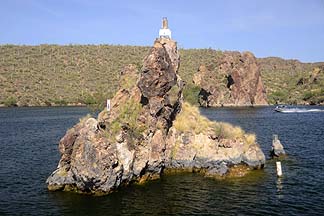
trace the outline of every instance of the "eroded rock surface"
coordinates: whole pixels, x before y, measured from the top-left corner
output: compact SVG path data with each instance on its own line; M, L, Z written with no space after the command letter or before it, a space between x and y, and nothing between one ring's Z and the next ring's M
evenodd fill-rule
M141 183L151 179L159 178L165 169L200 169L213 176L225 176L234 165L242 165L248 169L261 168L266 160L258 144L241 130L233 137L228 133L233 129L212 122L201 116L197 110L191 113L189 104L183 104L182 93L184 83L177 73L179 66L180 60L175 41L168 39L157 39L145 60L140 74L136 66L128 65L122 71L119 85L120 89L111 101L111 111L104 110L96 118L86 117L68 131L59 144L61 159L56 169L47 180L49 190L61 190L92 194L106 194L115 190L119 187L134 182ZM188 115L199 128L189 128L185 129L180 125L191 126L192 122L182 115Z
M286 153L283 146L277 136L275 136L272 142L272 148L270 152L270 156L273 158L285 156L286 154Z
M240 52L223 52L217 61L216 65L212 65L208 66L202 65L199 67L198 72L194 75L193 82L202 89L199 95L199 102L201 106L244 106L263 105L267 105L266 91L262 82L259 68L255 56L249 52L238 53Z
M227 123L211 122L207 118L200 115L198 108L190 106L188 103L184 103L182 110L175 121L173 127L171 127L167 138L168 145L166 151L167 158L166 163L166 168L171 171L182 170L189 170L201 172L208 176L214 175L217 177L222 177L229 173L232 167L238 165L246 165L244 169L257 169L262 168L265 162L265 157L255 139L255 135L244 133L241 128L233 126Z

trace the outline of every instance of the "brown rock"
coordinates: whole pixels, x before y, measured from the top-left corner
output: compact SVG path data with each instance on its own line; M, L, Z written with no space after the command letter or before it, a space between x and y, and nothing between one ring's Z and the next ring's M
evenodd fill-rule
M242 106L263 105L267 105L267 102L265 89L261 79L260 71L256 59L252 53L248 52L238 53L240 52L224 52L220 59L218 61L216 67L207 67L203 65L199 67L198 71L194 76L193 81L196 85L201 87L201 91L199 95L199 101L202 106Z
M166 162L166 167L170 169L179 169L202 170L206 171L206 176L223 176L230 173L231 168L235 165L244 165L252 169L262 168L265 162L265 157L257 142L256 143L253 135L244 135L243 131L240 133L236 132L236 134L232 131L240 130L228 124L224 127L229 137L214 139L216 135L215 131L216 125L212 122L199 116L199 113L191 108L189 104L184 104L181 113L178 115L186 115L189 111L191 116L196 117L191 121L196 121L198 124L205 125L206 129L197 131L197 128L188 129L181 126L181 121L185 120L182 118L176 119L173 126L168 134L167 143L165 154L168 159ZM190 120L185 123L192 123Z
M144 62L141 74L137 74L137 68L133 65L128 65L122 70L119 84L120 89L111 101L111 111L104 110L98 116L98 121L88 117L67 132L60 142L60 151L62 155L58 168L47 180L48 188L52 190L71 190L86 193L99 194L111 192L123 184L135 181L141 182L150 179L155 179L163 171L166 145L165 141L167 133L177 112L179 112L181 105L183 84L177 73L179 61L179 56L177 51L176 42L169 39L161 39L155 41L154 45ZM176 83L178 87L174 103L170 103L169 92Z
M261 149L253 142L248 145L244 145L244 140L225 138L216 132L215 128L209 126L215 124L198 114L197 110L182 117L182 112L183 99L182 92L184 84L177 72L179 65L179 56L177 51L176 42L169 39L158 39L144 61L142 73L138 75L136 67L128 64L122 72L119 85L120 89L112 99L110 111L105 110L100 113L97 120L88 116L66 133L59 145L61 157L58 167L47 180L48 190L61 190L100 195L109 193L121 186L134 182L142 183L148 180L159 178L164 168L172 168L186 170L206 170L209 176L216 174L226 174L232 165L244 163L253 166L260 166L264 163ZM184 120L183 125L189 128L200 127L196 130L189 130L185 132L179 132L174 125L179 125L179 118ZM207 125L206 129L201 127Z
M144 63L140 80L138 83L138 87L140 88L142 93L144 97L149 98L158 96L162 97L170 90L172 86L176 84L177 80L177 76L176 75L178 67L179 61L179 56L176 47L176 42L169 39L161 39L156 41L148 56L144 59Z

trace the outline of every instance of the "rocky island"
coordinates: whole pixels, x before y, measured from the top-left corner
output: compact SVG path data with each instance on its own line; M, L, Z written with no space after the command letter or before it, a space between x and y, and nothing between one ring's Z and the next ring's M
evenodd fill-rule
M247 134L240 128L224 123L211 121L200 114L198 109L184 102L182 93L185 83L178 74L180 59L175 41L167 38L160 38L155 41L153 46L144 60L141 72L135 65L128 65L122 70L119 85L119 89L111 101L111 111L104 110L99 114L97 119L87 116L72 128L68 130L65 136L60 140L59 147L61 158L57 168L48 178L46 182L49 190L54 191L59 190L98 195L108 194L123 186L133 183L143 183L149 180L160 178L161 174L175 171L198 172L207 177L222 178L228 176L242 176L250 170L262 168L265 162L265 157L253 134ZM252 103L265 103L264 97L248 92L245 101ZM258 78L254 83L260 87L262 93L262 84ZM233 74L235 80L237 76Z

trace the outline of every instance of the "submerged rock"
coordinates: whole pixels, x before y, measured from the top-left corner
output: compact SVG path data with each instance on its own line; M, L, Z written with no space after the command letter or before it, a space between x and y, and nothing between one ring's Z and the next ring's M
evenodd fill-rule
M170 39L157 39L143 63L142 71L139 73L136 66L129 65L122 71L119 85L120 89L111 101L111 111L104 110L99 114L97 119L86 117L68 131L59 144L61 159L57 168L47 179L48 190L62 190L93 194L108 194L123 185L135 182L141 183L151 179L159 178L163 171L172 170L199 170L209 176L226 176L234 166L241 165L248 169L261 168L265 162L265 158L253 135L245 134L242 130L223 123L212 122L199 114L198 110L183 102L182 91L185 84L177 73L180 62L176 42Z
M216 65L212 66L213 65L208 66L202 65L199 67L198 72L193 76L193 83L201 88L198 98L198 101L201 106L243 106L264 105L268 104L264 85L261 78L261 74L255 56L249 52L238 53L240 52L224 52L218 58Z
M270 152L270 155L272 158L284 156L286 155L286 153L283 146L278 138L277 134L276 136L275 134L272 142L272 148Z

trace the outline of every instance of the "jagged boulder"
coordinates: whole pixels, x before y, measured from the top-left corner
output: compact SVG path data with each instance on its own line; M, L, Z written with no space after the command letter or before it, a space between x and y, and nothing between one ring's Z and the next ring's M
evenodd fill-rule
M285 156L286 154L286 153L283 146L278 138L278 136L276 135L274 135L274 138L272 142L272 148L270 152L270 156L273 158Z
M242 165L247 168L261 168L264 163L264 156L257 143L241 130L236 129L236 135L229 132L235 128L222 124L214 123L201 116L195 107L194 112L190 112L190 106L183 102L182 91L184 83L177 73L180 61L175 40L167 39L157 39L145 60L140 74L136 66L128 65L122 70L119 85L120 89L111 100L111 111L104 110L99 114L97 119L86 117L68 131L59 144L61 159L57 168L47 179L48 190L62 190L93 194L106 194L115 190L119 187L134 182L141 183L151 179L159 178L163 170L184 168L205 170L210 175L226 175L235 165ZM192 129L193 125L200 128ZM183 131L183 126L188 127Z
M201 106L244 106L263 105L267 105L266 91L262 82L259 68L256 59L252 53L248 52L238 53L240 52L224 52L217 61L215 65L208 66L202 65L199 68L193 79L194 84L201 88L198 99Z
M120 89L111 101L111 111L104 110L98 116L98 120L91 118L83 120L71 129L67 133L60 141L59 148L62 155L58 167L47 180L48 188L52 190L72 190L87 193L94 193L98 194L111 192L122 184L127 184L133 181L140 182L158 177L164 167L164 162L167 133L176 115L180 110L182 102L182 82L177 74L179 59L176 42L168 39L160 39L155 41L154 45L149 54L144 60L142 71L138 72L136 66L128 65L122 71L119 85ZM170 89L177 84L179 85L174 103L170 102L169 93Z
M176 43L170 43L165 39L159 39L160 43L155 43L148 56L144 60L145 64L143 66L141 77L138 86L141 90L143 96L147 98L162 97L176 84L177 79L175 71L177 71L179 62L179 55L177 54Z

